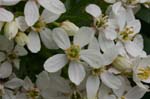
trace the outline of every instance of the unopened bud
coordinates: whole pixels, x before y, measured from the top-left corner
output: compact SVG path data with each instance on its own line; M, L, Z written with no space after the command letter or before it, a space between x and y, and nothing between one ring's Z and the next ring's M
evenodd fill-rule
M62 23L61 27L67 32L69 36L72 36L76 34L79 29L80 28L73 23L67 20L67 21L62 22Z
M6 37L10 40L14 38L18 32L18 27L16 22L14 21L7 23L6 24L4 28L4 32Z
M117 69L121 71L125 71L123 72L127 71L130 71L132 67L132 63L131 60L130 60L127 58L122 56L118 56L113 62L112 65Z
M19 32L16 37L15 40L16 41L18 45L22 46L26 45L29 41L29 40L28 36L24 33L23 32Z

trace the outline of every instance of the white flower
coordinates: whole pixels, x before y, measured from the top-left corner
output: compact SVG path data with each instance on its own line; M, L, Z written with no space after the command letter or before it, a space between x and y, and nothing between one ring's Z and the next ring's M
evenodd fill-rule
M58 49L58 48L52 37L52 31L47 27L46 26L47 24L52 22L58 19L60 15L47 11L49 10L44 10L42 13L41 17L40 17L38 22L35 24L36 25L31 27L32 29L28 35L29 39L29 43L28 41L27 46L32 53L36 53L40 51L41 47L41 45L40 38L41 40L45 46L49 49Z
M59 0L28 0L26 4L25 5L24 13L26 22L27 22L28 26L32 26L33 25L38 21L40 16L39 13L39 9L38 4L40 5L50 12L55 14L59 15L65 12L66 10L64 4Z
M53 32L53 37L55 41L60 48L64 50L65 54L58 54L47 59L45 63L44 64L44 68L49 72L55 72L59 70L65 66L68 62L70 62L69 66L69 70L68 71L70 80L77 85L79 85L84 78L85 76L85 72L83 64L80 61L81 59L88 63L91 66L97 66L98 63L99 65L99 58L100 58L99 54L94 51L96 50L83 50L82 48L89 43L92 38L93 38L94 34L94 30L90 28L86 27L83 27L79 29L78 33L74 36L73 43L71 44L67 34L66 33L63 29L59 28L54 29Z
M96 66L93 66L97 68L94 69L93 67L91 71L91 76L88 77L86 85L87 95L88 99L98 99L95 97L99 97L97 95L99 88L101 82L100 81L110 88L114 89L118 89L121 85L121 82L119 77L114 75L113 73L109 72L110 71L106 69L108 64L109 66L115 59L118 55L117 47L113 46L108 48L106 46L104 51L102 55L101 53L100 61L99 59L100 62L101 63ZM89 46L89 49L97 49L97 53L100 53L100 46L96 38L95 38L90 42ZM102 43L104 42L99 42Z
M8 81L3 81L3 85L1 82L0 87L0 94L2 97L2 99L15 99L15 96L13 90L16 90L17 91L19 87L21 87L23 85L23 81L20 79L16 77L12 77L14 78L9 78Z
M113 91L117 97L117 99L141 99L144 95L146 92L147 91L137 86L131 87L130 83L129 83L128 79L122 79L121 82L122 80L122 85L119 89L115 90L113 90Z
M1 40L0 47L1 52L0 50L1 57L0 58L1 65L0 63L0 78L5 78L9 77L12 73L12 64L18 69L19 69L19 65L20 61L19 56L22 56L27 55L27 52L25 48L18 45L15 46L13 41L8 40L6 37L2 36L0 36L0 42Z
M146 89L148 89L143 85L145 84L141 84L143 83L141 82L150 83L150 65L149 67L150 61L149 62L150 58L148 55L147 57L141 59L137 58L139 59L135 60L134 64L133 73L133 79L136 84L140 87Z

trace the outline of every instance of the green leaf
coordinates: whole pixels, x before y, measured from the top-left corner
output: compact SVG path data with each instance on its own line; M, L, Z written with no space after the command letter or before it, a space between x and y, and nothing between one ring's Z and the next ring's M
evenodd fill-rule
M136 15L137 17L146 22L150 24L150 9L147 8L142 6L140 10Z

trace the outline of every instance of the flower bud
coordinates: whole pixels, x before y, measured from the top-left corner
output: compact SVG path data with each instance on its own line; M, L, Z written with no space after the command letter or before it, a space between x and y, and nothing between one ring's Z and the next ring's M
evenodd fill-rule
M16 22L14 21L7 23L6 24L4 28L4 32L6 37L10 40L14 38L18 32L18 27Z
M16 41L18 45L22 46L26 45L29 41L29 40L28 36L24 33L23 32L19 32L16 37L15 40Z
M132 68L132 62L127 58L122 56L118 56L113 62L112 65L117 69L121 71L125 71L123 72L127 71L130 71Z
M62 22L62 23L61 27L67 32L69 36L71 36L75 35L75 32L76 34L79 29L79 27L78 27L73 23L67 20L67 21Z

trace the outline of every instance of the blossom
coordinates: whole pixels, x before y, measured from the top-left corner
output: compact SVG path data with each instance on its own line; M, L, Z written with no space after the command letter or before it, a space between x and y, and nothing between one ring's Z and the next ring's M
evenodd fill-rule
M54 29L53 37L56 43L60 48L64 50L65 54L57 54L53 56L46 60L45 64L44 62L44 67L46 71L51 72L55 72L59 70L65 66L69 61L69 67L68 71L70 80L77 85L79 85L84 78L86 73L85 72L83 64L82 65L81 60L83 60L92 66L97 66L97 65L99 62L99 54L95 52L93 51L95 50L84 50L83 47L88 44L93 37L94 36L94 32L93 29L86 27L82 27L82 29L81 27L76 35L75 35L73 39L73 43L71 44L69 39L68 36L64 30L60 28Z

